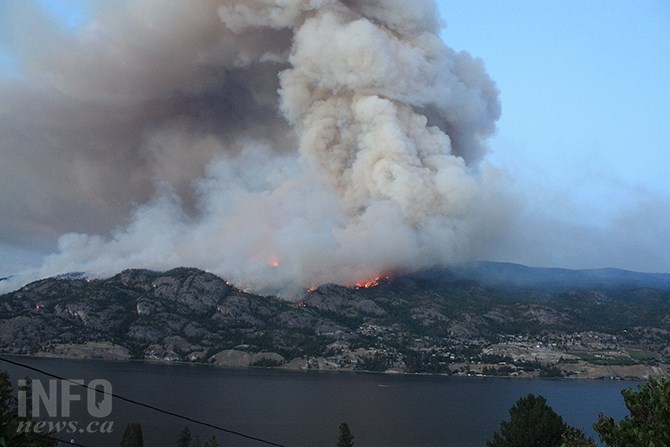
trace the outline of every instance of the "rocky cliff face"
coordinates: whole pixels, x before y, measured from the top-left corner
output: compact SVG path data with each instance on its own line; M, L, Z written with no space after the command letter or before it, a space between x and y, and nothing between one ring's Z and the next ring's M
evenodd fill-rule
M252 353L268 346L290 357L311 348L319 334L345 330L336 323L318 316L318 312L275 297L263 297L246 293L229 285L223 279L196 269L181 268L162 273L140 270L129 270L105 280L51 278L33 283L0 299L0 350L16 353L43 353L64 352L63 346L83 345L89 342L105 342L126 348L129 357L175 360L202 360L210 357L224 348L240 347Z
M578 375L578 364L626 365L645 363L663 368L670 351L670 290L648 287L628 289L563 287L549 291L539 288L500 288L453 275L422 274L383 281L374 288L355 288L327 285L306 293L302 301L294 302L246 293L214 275L196 269L180 268L165 272L129 270L107 279L91 280L84 275L41 280L0 298L0 352L91 358L140 358L187 361L203 361L232 366L284 366L300 368L393 370L419 372L472 372L490 363L491 367L505 363L507 373L534 374L561 361L561 371Z

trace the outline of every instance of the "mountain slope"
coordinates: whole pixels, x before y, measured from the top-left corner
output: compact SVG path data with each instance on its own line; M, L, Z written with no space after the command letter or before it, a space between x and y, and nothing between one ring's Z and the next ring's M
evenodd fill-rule
M41 280L0 298L0 352L77 357L136 358L209 362L239 366L283 366L293 368L395 370L414 372L482 371L484 364L498 371L502 361L508 369L502 372L536 374L561 363L563 373L577 374L575 364L630 366L634 364L664 365L670 355L670 288L653 287L661 278L612 273L636 287L588 282L606 280L611 273L536 271L521 266L488 264L476 272L433 270L381 281L376 287L363 288L326 285L307 293L302 301L295 302L243 292L213 274L183 267L162 273L144 270L129 270L104 280L90 280L82 274Z

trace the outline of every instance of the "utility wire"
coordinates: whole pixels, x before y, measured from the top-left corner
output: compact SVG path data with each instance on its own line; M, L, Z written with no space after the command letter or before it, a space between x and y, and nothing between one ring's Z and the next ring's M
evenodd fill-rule
M283 444L273 442L265 439L222 427L217 425L202 421L170 411L162 409L152 405L141 402L113 393L109 393L102 389L92 388L85 384L78 383L72 380L50 373L46 371L26 364L0 357L0 361L33 371L59 380L65 381L70 383L105 395L109 395L120 400L149 409L193 423L220 431L226 433L268 445L279 447L289 447Z

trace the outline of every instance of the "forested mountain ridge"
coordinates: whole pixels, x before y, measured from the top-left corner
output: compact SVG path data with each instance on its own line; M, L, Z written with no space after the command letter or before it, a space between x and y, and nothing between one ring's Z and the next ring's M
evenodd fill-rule
M127 270L107 279L92 279L80 274L40 280L11 293L0 296L0 350L6 353L91 358L126 359L131 358L207 362L230 366L258 366L303 369L331 369L528 376L545 375L569 375L579 377L644 377L669 371L670 354L670 275L644 274L614 270L592 271L543 270L507 264L481 263L450 270L434 270L383 279L374 287L349 287L326 285L307 292L298 302L244 292L211 273L184 267L165 272Z

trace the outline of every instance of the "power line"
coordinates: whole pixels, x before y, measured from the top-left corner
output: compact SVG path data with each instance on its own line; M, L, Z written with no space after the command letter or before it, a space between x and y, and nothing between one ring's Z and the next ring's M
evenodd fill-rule
M170 411L162 409L152 405L141 402L113 393L107 392L103 389L91 388L86 384L78 383L72 380L53 374L41 369L22 363L0 357L0 361L33 371L45 375L49 377L68 382L75 385L106 395L108 395L131 404L136 405L164 414L178 418L186 421L250 440L277 447L289 447L283 444L273 442L265 439L222 427L217 425L202 421Z

